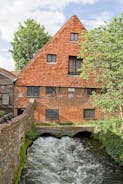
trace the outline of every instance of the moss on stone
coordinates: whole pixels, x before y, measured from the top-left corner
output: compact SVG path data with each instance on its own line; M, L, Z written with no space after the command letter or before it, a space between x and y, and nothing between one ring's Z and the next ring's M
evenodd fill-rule
M15 177L14 184L19 184L20 179L22 171L24 167L24 163L25 163L27 157L26 155L28 147L32 144L32 143L38 136L37 134L35 125L33 123L31 130L27 132L26 131L25 138L23 145L21 146L20 153L20 164L18 170L17 176Z

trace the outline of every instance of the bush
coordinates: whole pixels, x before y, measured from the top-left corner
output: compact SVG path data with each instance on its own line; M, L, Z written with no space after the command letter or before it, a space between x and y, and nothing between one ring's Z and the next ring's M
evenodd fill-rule
M122 122L120 119L116 118L110 118L112 119L107 119L100 121L97 122L97 128L94 134L94 137L99 140L101 141L104 146L107 153L117 162L121 165L123 165L123 139L122 135L120 131L120 129Z
M122 158L123 154L123 139L121 139L121 137L117 135L110 133L112 132L108 132L102 136L102 141L104 145L107 152L114 160L122 165L123 165L123 156Z

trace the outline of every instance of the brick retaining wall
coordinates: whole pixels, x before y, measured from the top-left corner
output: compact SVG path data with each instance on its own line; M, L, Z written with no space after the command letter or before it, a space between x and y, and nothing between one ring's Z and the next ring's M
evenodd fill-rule
M12 184L13 182L13 180L17 173L19 165L19 154L21 146L22 145L24 141L25 133L27 131L31 128L31 126L34 121L34 106L35 106L34 102L32 103L30 103L28 107L24 112L22 115L18 116L15 118L13 118L9 124L1 124L0 127L0 184Z

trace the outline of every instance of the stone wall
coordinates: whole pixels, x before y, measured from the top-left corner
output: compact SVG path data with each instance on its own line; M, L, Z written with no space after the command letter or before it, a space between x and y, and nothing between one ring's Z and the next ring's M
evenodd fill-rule
M23 114L14 118L7 124L1 124L0 127L0 184L12 184L15 176L16 176L18 170L19 164L19 154L22 143L23 145L25 134L25 132L29 130L34 120L34 108L35 104L34 102L29 104L27 109L25 110Z

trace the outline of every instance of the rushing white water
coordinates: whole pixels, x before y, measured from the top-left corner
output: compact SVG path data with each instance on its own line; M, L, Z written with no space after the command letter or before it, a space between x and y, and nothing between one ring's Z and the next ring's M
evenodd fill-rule
M105 154L100 154L96 149L97 145L93 145L90 140L83 139L71 138L67 136L59 139L52 137L41 137L37 139L29 149L28 152L27 160L21 179L20 184L123 184L123 172L117 168L114 164L108 161Z

